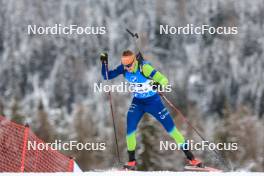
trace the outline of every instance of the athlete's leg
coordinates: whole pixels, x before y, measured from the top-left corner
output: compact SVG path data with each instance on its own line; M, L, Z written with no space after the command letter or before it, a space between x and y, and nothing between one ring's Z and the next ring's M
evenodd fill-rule
M136 141L136 132L137 126L144 113L143 107L134 99L136 98L134 98L131 104L127 114L127 133L126 137L128 154L129 154L129 161L135 161L135 157Z
M145 111L149 113L153 116L162 124L165 129L169 134L176 142L177 144L181 145L185 143L185 140L183 136L176 127L170 114L167 109L163 104L159 96L156 96L155 99L147 104L147 106L145 106Z
M181 148L184 153L189 160L194 160L194 156L188 147L188 143L186 143L184 137L181 133L176 127L170 114L167 109L163 104L159 96L155 97L150 103L149 101L147 106L145 106L145 111L149 113L155 117L163 126L169 134Z

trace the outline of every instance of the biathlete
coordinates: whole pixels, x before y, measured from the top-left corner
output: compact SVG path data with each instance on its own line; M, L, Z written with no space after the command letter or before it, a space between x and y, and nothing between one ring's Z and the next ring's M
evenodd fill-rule
M155 119L159 121L168 133L175 141L184 153L188 160L190 165L199 167L203 167L203 163L198 159L196 159L192 153L185 145L188 145L183 136L176 127L170 114L166 108L163 104L157 90L153 89L153 85L158 85L164 87L168 85L168 79L162 73L158 71L148 62L142 59L142 55L140 53L136 55L131 50L127 50L123 52L121 59L121 64L114 69L107 72L106 65L108 65L108 58L107 53L103 53L99 56L102 62L102 74L104 79L113 79L119 75L123 75L128 82L133 85L136 85L133 94L133 99L131 104L127 113L127 130L126 137L128 156L129 160L124 166L125 169L135 170L137 164L135 154L136 147L137 143L136 138L136 132L138 124L142 117L144 113L148 113L152 115Z

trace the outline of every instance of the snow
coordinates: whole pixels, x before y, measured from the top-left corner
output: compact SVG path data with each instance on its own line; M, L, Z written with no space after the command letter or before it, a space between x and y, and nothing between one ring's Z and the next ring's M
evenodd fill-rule
M49 175L56 176L62 176L60 175L69 176L132 176L136 175L145 176L164 176L162 175L171 176L205 176L209 175L218 176L238 176L236 175L243 176L264 176L264 172L227 172L223 173L211 172L212 173L204 172L177 172L163 171L149 172L129 171L106 171L104 172L94 172L74 173L26 173L23 175L32 176L51 176ZM18 173L2 173L4 174L0 174L0 175L11 176L19 176L24 174Z
M74 165L73 169L74 167L74 172L82 172L82 171L78 164L74 161Z

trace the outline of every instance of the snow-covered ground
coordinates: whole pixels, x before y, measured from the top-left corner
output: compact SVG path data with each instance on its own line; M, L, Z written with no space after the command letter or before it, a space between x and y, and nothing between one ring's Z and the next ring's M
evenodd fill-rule
M164 176L205 176L209 175L218 176L264 176L264 172L227 172L223 173L211 172L210 173L206 172L173 172L165 171L147 172L143 172L123 171L107 171L105 172L97 172L69 173L26 173L23 175L30 176L62 176L60 175L67 176ZM20 176L24 174L19 173L2 173L0 176L2 175L13 176Z

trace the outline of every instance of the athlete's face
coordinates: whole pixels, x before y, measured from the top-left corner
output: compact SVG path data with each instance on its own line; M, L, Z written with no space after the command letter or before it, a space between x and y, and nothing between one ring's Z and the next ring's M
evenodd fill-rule
M135 56L134 54L130 56L122 56L121 61L124 67L128 72L132 72L134 68L135 64L135 59L136 61Z

